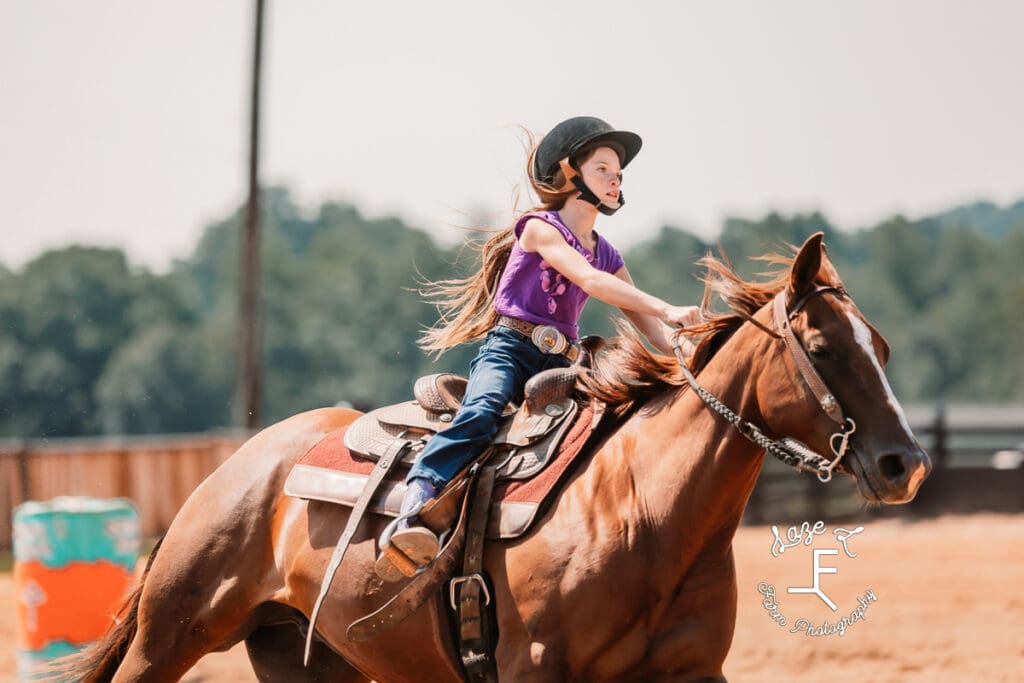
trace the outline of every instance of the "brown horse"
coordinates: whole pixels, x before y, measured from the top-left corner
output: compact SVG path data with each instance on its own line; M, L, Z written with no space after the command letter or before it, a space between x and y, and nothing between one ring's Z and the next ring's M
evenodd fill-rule
M594 397L615 406L631 405L618 428L584 459L532 533L517 541L488 544L484 565L493 582L499 637L496 656L501 681L720 681L735 624L737 592L731 542L763 462L763 447L746 439L684 383L676 360L652 355L628 334L612 343L583 387ZM289 498L281 490L293 463L324 435L356 419L358 412L324 408L292 417L257 434L205 481L185 503L153 556L141 583L124 607L117 627L80 659L76 675L87 680L176 681L204 655L244 641L260 681L461 681L442 595L430 600L414 615L371 641L355 643L346 639L346 626L380 606L399 589L374 576L375 540L385 520L368 518L346 556L317 623L318 636L309 667L302 667L304 633L323 573L348 512L339 506ZM881 369L889 349L846 294L822 246L820 233L807 241L777 281L744 283L720 262L707 257L706 304L715 293L731 308L704 324L694 366L702 385L771 438L787 436L825 453L836 430L776 329L770 304L776 292L784 291L793 328L813 365L856 428L843 464L868 502L901 503L911 500L931 465L911 433Z

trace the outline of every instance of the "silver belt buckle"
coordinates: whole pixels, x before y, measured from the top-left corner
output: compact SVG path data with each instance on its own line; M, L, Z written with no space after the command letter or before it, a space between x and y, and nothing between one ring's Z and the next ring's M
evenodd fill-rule
M565 335L559 331L556 327L549 325L539 325L533 329L531 340L537 348L546 354L557 355L563 354L569 348L569 342Z

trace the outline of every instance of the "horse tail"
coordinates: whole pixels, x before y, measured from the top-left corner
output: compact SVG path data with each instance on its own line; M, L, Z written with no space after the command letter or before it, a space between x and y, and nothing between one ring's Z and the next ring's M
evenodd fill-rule
M110 681L113 677L124 658L137 631L139 605L147 577L163 539L162 536L153 547L142 575L130 594L125 598L115 614L115 625L104 634L102 638L84 650L56 660L47 668L48 680L70 680L82 683L100 683Z

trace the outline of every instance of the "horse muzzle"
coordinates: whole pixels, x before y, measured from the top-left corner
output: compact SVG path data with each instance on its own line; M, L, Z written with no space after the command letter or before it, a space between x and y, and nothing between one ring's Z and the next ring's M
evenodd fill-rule
M903 504L913 500L921 484L931 472L932 464L929 456L915 443L904 447L880 449L852 449L855 457L848 459L847 466L855 476L860 494L869 501L890 504Z

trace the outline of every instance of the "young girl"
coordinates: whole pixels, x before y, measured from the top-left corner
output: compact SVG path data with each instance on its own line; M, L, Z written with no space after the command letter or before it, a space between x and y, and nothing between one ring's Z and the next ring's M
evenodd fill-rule
M599 212L611 216L623 205L622 170L642 147L638 134L616 130L597 117L575 117L557 124L532 151L528 164L528 178L542 203L482 245L482 269L470 278L439 282L434 288L442 320L421 337L421 348L439 353L455 345L485 338L471 366L468 384L461 408L449 426L431 438L409 473L399 521L390 542L421 567L436 556L439 541L431 531L417 524L417 513L451 478L483 449L497 431L498 420L509 401L521 401L524 384L533 375L549 367L566 366L579 354L577 321L589 295L619 308L656 348L667 355L673 353L665 325L688 326L701 322L698 306L673 306L636 288L618 251L593 229ZM383 553L376 570L384 578L401 577Z

